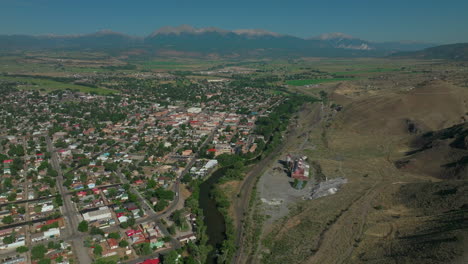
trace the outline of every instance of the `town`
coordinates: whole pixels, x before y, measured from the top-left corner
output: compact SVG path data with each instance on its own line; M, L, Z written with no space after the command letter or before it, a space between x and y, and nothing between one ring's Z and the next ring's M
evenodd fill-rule
M192 190L188 187L191 181L207 177L218 165L218 158L228 155L241 155L253 158L262 151L267 140L256 126L258 120L268 116L273 109L284 101L285 97L264 89L239 86L233 87L224 81L195 83L173 90L164 85L150 86L147 79L119 80L120 93L101 95L68 90L60 90L47 93L35 91L17 91L7 82L2 83L2 96L0 106L0 160L1 164L0 201L0 251L3 263L112 263L109 261L131 263L159 263L159 254L165 254L164 263L177 263L182 258L194 258L183 254L199 239L199 232L203 222L197 209L188 199Z

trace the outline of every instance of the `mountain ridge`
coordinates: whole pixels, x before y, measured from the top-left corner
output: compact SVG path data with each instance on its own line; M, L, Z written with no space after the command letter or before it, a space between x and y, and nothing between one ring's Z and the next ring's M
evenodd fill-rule
M424 49L419 51L407 52L401 52L390 55L393 57L409 58L430 59L437 59L460 60L468 60L468 43L457 43L453 44L450 44L437 46Z
M261 29L249 29L227 30L215 27L198 28L188 25L181 25L176 27L170 26L160 28L145 37L133 36L109 30L103 30L88 34L60 35L0 35L0 50L49 49L96 49L119 50L138 48L142 48L154 53L160 50L173 50L185 52L195 52L201 54L214 54L234 56L250 56L254 54L265 56L308 56L331 57L384 56L396 51L409 51L418 50L418 44L411 43L411 49L407 44L394 42L392 47L386 47L386 43L378 43L364 40L341 33L328 33L312 38L303 38L269 31ZM421 44L423 48L434 45L428 44Z

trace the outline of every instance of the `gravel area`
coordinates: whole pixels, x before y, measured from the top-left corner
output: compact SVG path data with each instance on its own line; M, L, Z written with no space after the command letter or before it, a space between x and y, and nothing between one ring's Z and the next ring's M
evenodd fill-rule
M309 182L302 190L295 189L290 185L293 181L284 171L275 169L273 168L283 167L278 161L277 166L267 169L260 179L257 186L258 190L258 195L262 204L261 205L265 215L270 216L265 222L266 225L270 225L276 220L287 215L289 211L289 206L300 200L307 199L311 193L312 187Z

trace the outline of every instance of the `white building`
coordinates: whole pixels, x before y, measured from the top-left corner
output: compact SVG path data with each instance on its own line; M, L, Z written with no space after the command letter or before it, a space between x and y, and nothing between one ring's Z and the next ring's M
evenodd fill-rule
M197 107L191 107L187 109L187 112L190 113L197 114L201 112L202 110L201 108Z
M44 231L44 237L48 238L58 236L60 236L60 229L58 228L52 228L46 231Z
M48 211L52 211L54 208L53 204L44 204L41 209L41 213L48 212Z
M218 161L213 159L214 160L209 160L204 166L203 168L207 169L207 170L212 168L216 166L218 163Z
M10 244L1 245L0 248L1 249L16 248L21 246L25 246L25 241L24 239L22 240L18 240Z
M99 210L91 211L83 214L83 219L89 222L101 220L107 220L112 218L111 212L109 208L107 207L100 207Z

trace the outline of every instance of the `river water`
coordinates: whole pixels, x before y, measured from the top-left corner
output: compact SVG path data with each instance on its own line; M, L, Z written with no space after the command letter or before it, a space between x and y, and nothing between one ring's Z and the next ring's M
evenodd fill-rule
M214 199L211 195L211 191L220 178L224 175L226 168L222 168L217 170L206 180L200 185L199 204L203 211L204 219L205 226L207 227L206 232L209 238L208 244L212 246L214 250L210 254L207 261L209 263L215 263L216 254L218 248L220 248L223 242L226 238L225 232L226 230L224 217L217 208L216 203Z

